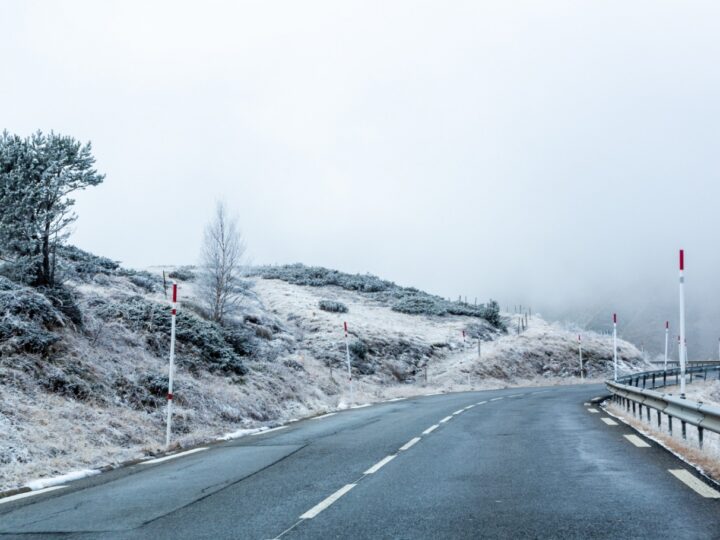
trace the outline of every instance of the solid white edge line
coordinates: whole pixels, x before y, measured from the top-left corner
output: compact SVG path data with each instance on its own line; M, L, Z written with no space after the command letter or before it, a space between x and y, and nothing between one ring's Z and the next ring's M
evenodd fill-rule
M369 474L373 474L396 457L397 454L387 456L380 461L364 472L365 475Z
M670 473L697 493L703 497L716 499L720 498L720 493L700 480L685 469L667 469Z
M422 432L422 435L427 435L439 427L439 424L435 424Z
M171 455L142 462L140 464L146 465L151 464L155 464L163 462L180 457L181 457L202 451L209 449L206 447L202 447Z
M357 485L355 484L347 484L315 506L300 516L300 519L312 519L325 509L337 501L337 500Z
M624 435L625 438L635 446L641 448L648 448L651 446L650 445L646 443L646 442L636 435L632 434L628 434L630 435Z
M7 497L0 499L0 504L2 504L13 501L48 492L64 488L67 486L62 485L60 486L54 486L45 488L40 490L30 491Z
M312 420L317 420L325 418L336 415L338 413L336 412L331 412L329 413L328 413L312 418Z
M448 416L444 418L438 423L445 423L453 418L451 417L453 416Z
M260 431L251 434L251 436L261 435L264 434L277 431L284 429L285 429L289 426L279 426L277 427Z
M414 445L421 440L421 437L415 437L409 441L398 450L402 451L406 451Z
M616 426L619 424L613 420L612 419L603 417L603 418L600 419L606 424L610 426Z

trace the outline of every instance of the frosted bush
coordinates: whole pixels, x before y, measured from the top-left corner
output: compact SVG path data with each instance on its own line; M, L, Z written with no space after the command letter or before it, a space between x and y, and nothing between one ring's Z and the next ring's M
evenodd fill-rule
M344 313L348 312L347 306L341 302L329 300L319 300L319 308L324 311L338 313Z
M53 306L47 298L32 289L15 284L6 278L0 278L0 350L4 354L9 354L17 352L24 352L45 354L49 352L50 347L60 339L52 330L57 327L62 326L63 322L62 316Z

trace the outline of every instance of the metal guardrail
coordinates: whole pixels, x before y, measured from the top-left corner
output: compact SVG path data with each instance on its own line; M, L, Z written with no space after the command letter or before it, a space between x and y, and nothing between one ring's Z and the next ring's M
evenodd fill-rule
M687 400L677 395L658 392L653 389L671 385L679 384L680 368L664 370L651 371L619 377L617 382L607 381L606 385L612 396L613 401L635 415L637 406L642 421L644 406L647 413L647 420L651 422L651 410L656 410L658 427L662 424L662 414L667 415L669 431L672 435L673 418L680 420L683 440L687 437L686 425L690 424L698 428L698 442L702 449L704 429L720 434L720 407ZM708 380L715 378L720 380L720 365L691 366L685 370L690 383L694 379Z

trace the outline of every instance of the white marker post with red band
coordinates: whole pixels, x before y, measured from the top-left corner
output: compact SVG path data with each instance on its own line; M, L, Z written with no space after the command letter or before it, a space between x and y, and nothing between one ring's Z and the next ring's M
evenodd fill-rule
M349 347L348 330L347 322L344 322L344 326L346 349L346 355L348 375L350 395L350 403L351 405L354 399L353 392L353 384L351 366Z
M668 354L669 338L669 321L666 321L665 328L665 344L664 365L664 370L667 371Z
M175 352L176 318L177 312L177 283L173 281L172 288L171 328L170 354L169 359L169 379L167 399L167 411L166 434L166 439L165 444L167 450L170 444L173 391L174 362Z
M579 353L580 371L581 381L585 380L584 379L583 367L582 354L582 350L581 335L578 335L578 345Z
M614 362L614 381L617 382L618 376L618 368L617 345L617 317L616 313L613 313L613 348L614 354L613 352Z
M685 388L686 356L685 312L684 283L684 251L682 248L679 252L679 299L680 321L680 369L681 373L680 384L680 397L684 399L685 397Z

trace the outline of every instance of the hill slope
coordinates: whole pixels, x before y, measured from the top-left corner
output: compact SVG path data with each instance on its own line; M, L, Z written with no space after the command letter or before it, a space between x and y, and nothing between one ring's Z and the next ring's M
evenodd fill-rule
M549 383L577 375L575 335L532 317L529 330L518 336L504 333L503 321L487 315L487 306L462 306L418 291L389 284L380 290L348 287L345 273L336 284L295 284L276 268L271 275L259 268L247 281L240 313L223 328L204 319L195 294L193 269L176 269L180 289L174 431L174 444L184 446L217 438L228 432L268 426L350 405L346 370L343 322L348 321L356 403L427 392L533 383ZM32 478L97 467L158 452L163 442L169 335L169 308L160 274L125 270L113 262L69 247L64 253L65 285L57 290L39 292L0 277L1 344L0 461L3 471L0 489L15 487ZM609 370L610 341L598 336L588 341L589 374L600 377ZM627 368L641 361L638 350L622 342L622 359ZM327 308L343 304L348 312L329 312L319 308L321 300ZM318 270L293 266L291 273L299 276ZM359 283L377 280L371 276L348 276ZM482 359L477 358L477 339L483 340Z

